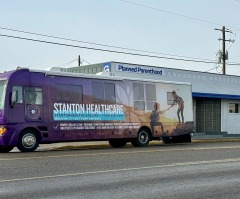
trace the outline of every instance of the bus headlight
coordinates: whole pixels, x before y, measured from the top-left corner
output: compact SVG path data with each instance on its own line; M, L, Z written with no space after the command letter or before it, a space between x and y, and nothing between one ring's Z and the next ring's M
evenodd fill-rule
M6 133L7 129L4 127L0 127L0 136Z

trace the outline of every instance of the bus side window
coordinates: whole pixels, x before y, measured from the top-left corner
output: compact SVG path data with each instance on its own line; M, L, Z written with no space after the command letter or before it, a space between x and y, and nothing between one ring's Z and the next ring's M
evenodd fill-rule
M137 110L145 110L144 92L144 87L142 83L133 83L133 89L134 105L134 109Z
M70 85L64 84L60 84L56 85L56 100L60 102L69 102L74 103L72 102L78 103L82 103L83 101L83 90L82 85L74 85L68 84Z
M43 103L43 95L42 88L35 88L36 96L36 100L35 104L40 105L44 104Z
M18 94L17 101L14 103L23 103L23 99L22 90L23 90L21 86L13 86L12 93L16 92Z
M30 88L26 88L25 93L25 102L26 104L41 105L43 104L43 102L42 89L40 88L32 87L28 87Z
M92 92L93 102L100 103L104 102L107 103L115 103L116 101L115 89L115 85L114 83L100 82L92 82Z
M108 102L115 103L116 101L115 88L115 84L113 83L104 83L105 96L105 100Z
M98 103L100 103L104 101L104 87L103 82L92 82L92 92L93 102Z
M58 84L57 86L56 84L56 100L60 102L69 102L70 100L70 90L69 85L62 84Z
M69 86L70 90L70 94L71 102L73 102L82 103L83 101L83 90L81 85L71 85Z
M146 99L146 109L148 110L152 110L154 106L155 103L156 105L156 85L152 84L147 84L145 85Z

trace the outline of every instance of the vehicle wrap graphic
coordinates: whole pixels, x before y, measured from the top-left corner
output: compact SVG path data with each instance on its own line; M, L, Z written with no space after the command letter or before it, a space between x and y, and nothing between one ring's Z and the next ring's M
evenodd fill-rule
M115 120L119 120L123 121L125 120L123 108L123 105L109 104L86 104L66 103L54 103L53 118L54 121L69 121L74 120L72 121L81 120L101 120L106 121L111 120L111 121Z
M26 108L26 116L30 119L34 120L39 118L40 116L40 108L36 105L28 105Z

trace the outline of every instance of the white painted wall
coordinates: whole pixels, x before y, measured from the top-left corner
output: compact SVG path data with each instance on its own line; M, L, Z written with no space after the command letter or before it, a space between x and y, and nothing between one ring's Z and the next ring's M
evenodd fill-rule
M222 126L222 131L226 131L229 134L240 134L240 113L229 113L229 103L240 103L240 100L226 100L222 99L221 102L222 114L222 122L221 120Z
M183 70L167 68L155 67L147 66L143 66L131 64L117 63L112 62L111 71L117 76L131 77L138 78L158 80L175 81L184 82L188 82L192 84L192 92L209 93L215 94L236 95L240 95L240 76L234 76L217 74L194 71ZM150 69L155 69L159 70L162 69L162 75L146 74L122 71L117 71L116 68L119 64L128 67L140 67Z

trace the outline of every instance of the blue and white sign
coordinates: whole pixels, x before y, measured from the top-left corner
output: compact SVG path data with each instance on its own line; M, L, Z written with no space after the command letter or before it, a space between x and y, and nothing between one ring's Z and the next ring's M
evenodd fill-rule
M111 64L109 61L108 63L104 63L103 66L103 71L106 72L110 72L111 70Z
M163 75L163 71L162 69L152 68L140 66L136 66L126 65L125 65L120 64L116 65L116 71L123 72L127 72L138 73L143 74L158 75L162 76Z

